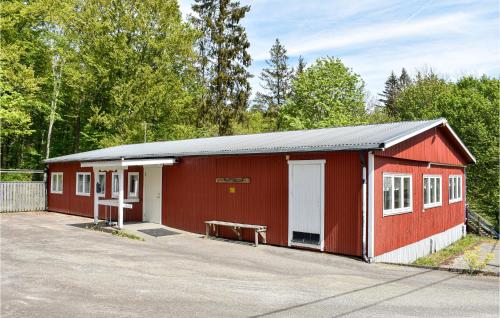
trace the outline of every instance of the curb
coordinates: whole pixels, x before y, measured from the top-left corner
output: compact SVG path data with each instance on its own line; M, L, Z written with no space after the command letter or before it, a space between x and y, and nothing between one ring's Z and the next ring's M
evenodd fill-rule
M470 270L464 269L455 268L441 267L429 266L410 264L404 264L392 263L382 262L379 264L397 265L395 266L409 267L426 269L430 270L445 271L472 276L469 271ZM481 270L482 271L475 271L473 275L480 275L485 276L500 277L500 273L497 273L489 271L485 271Z

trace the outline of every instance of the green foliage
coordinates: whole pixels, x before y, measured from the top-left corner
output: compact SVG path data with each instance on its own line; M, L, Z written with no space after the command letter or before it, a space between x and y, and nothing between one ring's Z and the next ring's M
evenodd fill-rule
M494 259L494 254L492 253L486 253L486 255L482 258L480 254L480 248L481 247L477 246L471 250L465 251L464 256L464 260L468 266L469 272L471 275L483 270L487 265L488 263Z
M241 21L250 10L250 6L241 6L238 1L228 0L196 0L192 8L196 15L191 18L193 24L201 35L197 45L198 52L200 56L199 67L207 92L203 96L202 103L201 122L217 125L219 135L228 135L233 133L233 125L243 121L245 111L248 107L248 101L250 93L250 85L248 80L251 76L247 69L251 63L251 58L248 52L249 44L245 28L241 25Z
M328 57L319 59L305 70L292 82L292 96L282 108L280 112L280 126L286 129L304 129L343 126L363 123L367 120L364 101L364 83L360 77L342 63L340 59Z
M395 110L396 120L410 120L431 119L441 117L445 117L453 128L477 159L477 164L467 167L467 201L475 211L479 212L490 221L498 226L499 203L499 167L498 162L499 154L499 137L498 133L499 125L499 90L500 80L486 77L476 78L468 76L461 78L455 83L443 80L433 73L417 75L415 81L400 93L397 99Z
M258 92L256 95L255 106L253 107L263 111L265 115L276 121L280 109L291 95L291 81L293 77L293 69L290 68L288 64L288 58L285 47L284 47L277 38L270 50L270 59L265 61L268 66L261 71L260 79L263 83L262 87L265 92Z
M413 263L416 265L435 267L439 266L449 259L460 255L471 248L479 243L488 239L472 234L469 234L464 237L456 242L445 248L430 255L418 259Z

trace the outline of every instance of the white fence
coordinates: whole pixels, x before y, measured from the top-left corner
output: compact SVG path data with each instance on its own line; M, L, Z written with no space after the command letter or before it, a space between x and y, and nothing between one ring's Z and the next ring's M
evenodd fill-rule
M0 212L8 212L29 211L46 210L46 186L44 181L30 181L28 182L0 182Z

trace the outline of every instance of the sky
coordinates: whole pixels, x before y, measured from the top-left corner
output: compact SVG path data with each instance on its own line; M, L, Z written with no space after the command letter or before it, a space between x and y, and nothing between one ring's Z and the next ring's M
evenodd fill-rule
M287 50L291 65L295 66L299 56L303 56L306 62L310 64L320 57L330 56L339 58L364 80L368 96L375 96L383 90L384 83L391 71L399 73L404 66L411 75L422 69L431 69L447 79L453 80L464 75L473 75L478 76L485 74L496 77L500 77L500 33L499 2L495 0L458 0L454 1L440 0L404 1L378 0L346 0L342 1L308 0L240 0L242 4L252 6L242 23L246 28L250 43L250 53L253 59L250 71L254 76L251 80L253 93L262 89L258 77L269 56L269 50L277 37ZM180 0L180 7L184 17L191 13L192 0Z

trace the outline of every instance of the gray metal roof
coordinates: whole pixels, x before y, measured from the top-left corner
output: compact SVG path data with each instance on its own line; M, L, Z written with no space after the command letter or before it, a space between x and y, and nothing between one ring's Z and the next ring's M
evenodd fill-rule
M441 118L435 120L402 122L368 125L306 130L217 137L123 145L69 155L52 158L45 161L47 163L77 161L86 161L141 158L174 157L208 155L250 154L269 153L298 152L356 150L371 150L384 149L386 144L401 141L436 126L447 123L445 119Z

